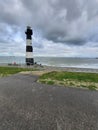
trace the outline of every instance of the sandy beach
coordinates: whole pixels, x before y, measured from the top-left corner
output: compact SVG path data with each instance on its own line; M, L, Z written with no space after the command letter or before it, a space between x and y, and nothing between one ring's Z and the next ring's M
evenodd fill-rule
M51 71L67 71L71 72L69 71L74 72L85 72L98 73L98 69L87 68L83 68L69 67L59 67L47 66L43 66L44 70Z
M32 71L32 74L37 75L42 75L42 74L54 71L60 71L73 72L79 72L92 73L98 73L98 69L86 68L82 68L68 67L59 67L49 66L45 66L36 65L32 66L22 66L20 67L25 67L39 69L35 71ZM20 72L23 73L27 73L27 74L31 72Z

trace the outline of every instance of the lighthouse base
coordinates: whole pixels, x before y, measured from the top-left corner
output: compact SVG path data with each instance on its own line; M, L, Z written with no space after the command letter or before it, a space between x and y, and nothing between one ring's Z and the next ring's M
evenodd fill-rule
M26 58L26 65L34 65L34 58Z

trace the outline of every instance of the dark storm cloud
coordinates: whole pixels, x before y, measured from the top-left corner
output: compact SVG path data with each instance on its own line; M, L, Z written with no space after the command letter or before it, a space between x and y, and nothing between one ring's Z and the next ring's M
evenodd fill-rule
M81 13L82 13L78 3L77 0L61 0L63 1L58 0L56 1L55 1L53 5L55 5L53 7L55 8L53 9L59 13L59 11L64 10L62 9L66 9L67 10L66 19L70 21L78 18L79 16L80 18ZM52 1L51 0L51 2L52 2Z
M86 43L86 40L82 38L75 38L77 39L73 38L71 40L71 38L67 40L65 40L65 43L75 45L82 45Z
M43 37L50 41L57 43L61 42L62 43L70 45L81 45L86 43L85 35L88 31L88 27L89 28L95 24L97 27L98 23L97 25L98 20L96 20L96 19L98 15L98 1L96 0L86 0L1 0L0 2L0 25L1 27L3 25L1 23L5 23L5 27L3 29L0 27L0 41L3 42L3 38L5 43L6 41L4 40L10 41L10 37L15 35L19 30L21 33L25 33L20 30L24 31L24 27L28 25L30 25L34 28L35 28L42 31ZM9 28L6 32L6 30L7 27L11 28L11 33ZM21 29L17 29L20 28L21 26ZM20 36L24 37L23 35ZM89 40L91 40L90 37Z
M56 43L62 43L70 45L82 45L86 43L86 39L82 38L77 38L79 37L75 38L69 38L71 37L67 38L65 36L63 37L64 36L59 33L54 33L56 34L48 35L47 38L49 41L50 39Z

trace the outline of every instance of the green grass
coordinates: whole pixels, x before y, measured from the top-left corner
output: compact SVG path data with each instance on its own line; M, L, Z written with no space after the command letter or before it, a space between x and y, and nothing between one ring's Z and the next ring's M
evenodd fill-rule
M0 67L0 77L7 76L13 74L18 73L22 71L33 71L35 69L29 68L25 68L11 67Z
M54 83L54 81L50 80L46 82L48 83L46 84L53 85Z
M62 81L65 79L68 79L80 81L90 82L94 82L98 83L98 74L93 73L89 73L77 72L58 72L54 71L52 72L51 72L44 74L39 78L41 79L45 79L49 78L53 80L57 80Z
M66 86L73 86L78 87L87 88L91 90L95 90L98 89L98 74L94 73L90 73L76 72L58 72L55 71L51 72L44 74L41 76L40 75L39 82L44 82L45 80L45 83L50 84L48 83L49 81L51 85L52 84L51 82L53 82L53 84L56 84Z

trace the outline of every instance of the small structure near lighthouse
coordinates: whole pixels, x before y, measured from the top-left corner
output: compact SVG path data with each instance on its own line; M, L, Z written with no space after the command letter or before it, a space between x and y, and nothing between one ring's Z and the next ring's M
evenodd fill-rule
M32 42L32 38L33 32L30 26L27 26L27 29L25 33L26 35L26 65L33 65L34 64L33 51Z

